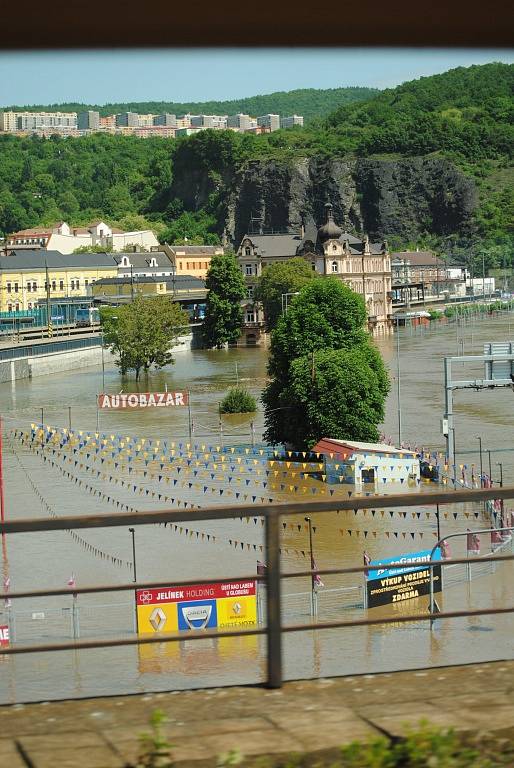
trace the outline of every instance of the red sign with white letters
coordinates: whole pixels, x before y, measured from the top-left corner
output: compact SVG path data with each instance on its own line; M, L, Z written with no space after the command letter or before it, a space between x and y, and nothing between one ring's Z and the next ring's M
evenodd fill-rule
M0 625L0 647L10 646L9 645L9 629L8 625Z
M213 584L204 584L185 587L167 587L156 589L141 589L136 591L137 605L153 605L163 603L212 599L246 596L252 596L256 594L256 584L253 580L249 582L228 582Z
M98 407L101 409L122 409L158 407L188 406L188 392L180 392L142 393L98 394Z

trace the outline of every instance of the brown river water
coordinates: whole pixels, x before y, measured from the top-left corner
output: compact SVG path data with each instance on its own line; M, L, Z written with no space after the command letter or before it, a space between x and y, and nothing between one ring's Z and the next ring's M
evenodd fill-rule
M93 457L66 464L66 455L53 455L54 466L8 434L14 428L26 430L44 414L44 424L68 428L70 416L73 430L97 431L96 393L102 390L102 368L95 367L0 385L0 410L5 420L4 466L6 513L9 518L119 511L113 503L92 493L93 489L140 510L170 506L145 492L162 490L157 480L138 474L136 494L129 486L124 462L102 466L103 478L92 477ZM265 641L255 638L222 638L195 642L0 657L0 703L258 682L265 676ZM284 638L284 674L289 678L365 673L513 657L514 618L509 614L438 621L431 630L428 622L286 634ZM439 425L444 406L443 357L450 354L482 354L484 342L512 340L512 314L429 329L401 329L400 346L402 435L404 442L441 451L445 448ZM191 390L194 442L206 448L253 441L259 442L263 422L261 410L254 416L224 417L220 434L218 404L228 387L238 380L258 397L266 381L266 350L259 348L215 351L178 351L175 365L151 375L140 391ZM126 582L132 579L132 540L128 529L114 528L80 532L79 540L64 532L8 535L3 552L3 574L11 579L11 590L65 586L73 572L78 586ZM137 573L138 581L199 579L252 574L261 555L262 526L252 520L189 524L189 534L151 525L136 528ZM376 510L376 514L337 513L337 498L347 498L347 487L334 487L334 512L313 515L315 560L320 568L360 565L365 547L373 559L432 548L436 523L432 507L409 509L404 517L396 510ZM488 471L490 449L493 480L498 480L501 461L505 483L514 483L514 394L510 390L460 391L455 396L457 463L479 466L477 435L482 437L484 470ZM236 470L201 478L185 476L164 491L178 500L205 505L220 502L219 492L238 488L242 494L279 500L303 498L287 485L271 489L264 459L236 474ZM477 563L468 582L465 567L455 568L437 602L445 610L513 604L513 569L510 563L492 569ZM70 640L72 597L17 600L12 608L17 644ZM189 443L187 409L100 412L98 419L101 433ZM129 636L134 632L134 604L130 591L79 597L77 603L81 638ZM320 621L362 616L360 578L326 576L318 597ZM283 571L290 572L308 567L308 536L301 516L292 519L283 534ZM311 622L308 580L284 580L283 612L285 624ZM441 530L445 534L490 526L480 507L468 503L463 509L449 505L441 510ZM392 384L383 431L396 441L398 432L396 336L376 341L391 371ZM427 611L427 597L369 611L372 616ZM135 391L134 381L122 381L114 365L106 363L105 392ZM455 377L481 378L481 368L460 364L454 366ZM307 481L307 492L327 490L320 482ZM452 555L465 556L464 542L452 544ZM483 536L482 554L489 550L488 537ZM436 490L432 484L420 486L421 490Z

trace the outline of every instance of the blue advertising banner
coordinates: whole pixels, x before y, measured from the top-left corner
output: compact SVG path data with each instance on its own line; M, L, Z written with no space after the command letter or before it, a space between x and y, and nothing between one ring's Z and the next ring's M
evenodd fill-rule
M368 580L383 579L422 570L426 563L430 561L431 549L419 552L403 554L394 557L383 559L379 561L372 561L370 565L376 568L370 569L368 573ZM434 553L432 561L439 561L442 559L439 547ZM413 563L413 568L395 568L390 566L401 564L408 564Z
M182 602L178 602L178 630L194 630L209 628L216 628L217 624L217 602L215 598L209 600Z
M368 608L397 603L421 597L429 594L430 588L430 568L426 567L430 560L431 549L419 552L404 554L369 563L375 568L370 568L366 579L367 601ZM433 567L433 582L434 592L442 592L441 565ZM438 548L434 553L432 562L441 562L441 553ZM395 568L394 566L401 564L413 564L408 568Z

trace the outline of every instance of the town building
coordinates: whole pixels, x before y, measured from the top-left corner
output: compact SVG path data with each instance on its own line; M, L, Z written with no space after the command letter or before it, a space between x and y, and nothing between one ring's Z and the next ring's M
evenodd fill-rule
M203 127L218 130L225 129L227 126L227 116L211 115L196 115L191 117L191 127Z
M257 120L253 118L246 114L240 113L228 116L227 121L227 127L236 129L243 132L257 127Z
M22 230L7 236L5 247L19 250L23 248L33 249L38 248L58 251L63 254L70 254L79 247L89 247L93 246L110 247L115 251L122 251L130 247L141 247L148 249L159 246L157 238L151 230L125 232L112 227L101 221L95 221L85 227L71 227L65 222L60 222L52 227L39 227Z
M303 127L304 123L304 117L295 114L291 116L281 118L280 123L280 127L284 129L291 128L297 126Z
M77 112L20 112L6 111L1 113L0 122L0 130L12 132L22 132L26 133L37 132L57 133L77 130Z
M170 128L177 128L177 118L175 114L165 113L163 114L154 116L153 121L154 126L162 126Z
M345 232L334 222L331 204L326 204L326 222L317 230L306 232L303 227L300 232L246 234L237 250L237 258L247 282L248 297L245 306L245 335L248 328L259 337L264 329L265 321L261 306L253 300L254 287L264 268L269 265L299 256L307 260L318 274L340 279L365 298L369 329L374 333L386 333L392 329L392 308L391 263L387 242L370 243L368 236L360 238Z
M204 281L191 275L177 275L173 279L154 276L143 275L132 278L128 276L101 278L93 283L91 289L91 296L95 305L108 305L115 306L129 303L136 297L145 297L166 296L180 304L182 308L188 312L190 319L194 322L200 322L205 316L205 311L207 291Z
M163 251L161 250L148 253L134 252L118 253L112 254L114 260L118 267L117 277L158 277L166 279L172 279L175 274L175 266L169 255Z
M131 128L139 127L139 114L132 112L125 112L116 115L116 126L119 127L133 127Z
M222 255L224 251L223 246L193 245L168 245L161 246L163 251L169 258L175 269L176 275L191 275L205 280L213 255Z
M56 251L40 250L16 250L7 255L0 256L0 312L17 312L35 309L49 298L53 302L59 299L87 296L93 283L104 277L117 277L117 264L110 253L63 254ZM50 290L47 294L47 284Z
M159 125L153 125L151 126L141 127L130 129L120 129L123 130L130 131L133 135L139 138L159 137L164 138L174 138L176 134L176 129L172 127Z
M99 118L100 130L111 133L114 133L116 128L116 115L108 115L110 116L101 117Z
M420 480L420 464L418 455L414 452L402 448L398 449L387 444L358 442L324 437L312 449L312 453L319 457L323 457L326 481L331 484L349 483L360 487L364 484L373 484L377 490L388 484L409 485L417 486Z
M87 111L78 113L77 126L79 130L88 131L96 131L100 130L100 115L98 111Z
M0 112L0 131L7 132L14 132L17 130L17 126L16 121L17 113L10 111Z
M261 128L267 129L271 132L280 129L280 116L277 114L267 114L262 116L257 117L257 126Z
M449 268L444 260L431 251L404 251L391 253L393 306L408 306L439 298L462 297L466 296L466 270Z

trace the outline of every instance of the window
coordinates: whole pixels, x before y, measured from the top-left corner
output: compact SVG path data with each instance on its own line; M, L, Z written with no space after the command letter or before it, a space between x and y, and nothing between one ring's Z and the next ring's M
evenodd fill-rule
M16 282L14 284L14 291L16 294L19 290L19 284L20 283Z
M337 273L338 271L338 266L337 261L333 261L331 267L332 274L333 273Z
M252 310L248 310L246 313L246 321L247 323L251 323L255 322L255 312Z
M8 305L8 312L12 312L12 305L10 302Z
M248 288L247 286L247 298L251 299L253 298L254 288L253 286L249 286Z
M89 280L86 278L84 282L86 288L87 286L88 288L89 282Z
M246 274L247 276L251 276L253 273L253 268L251 264L247 264L246 266L245 264Z
M64 290L64 280L61 279L59 282L59 288L61 291Z
M79 289L80 287L80 279L77 278L75 282L76 284L76 289Z
M52 290L55 291L56 289L56 280L52 280Z
M251 254L251 248L248 246L246 246L245 249L245 254L246 256L250 256Z
M27 292L31 292L31 283L29 282L26 284Z
M38 282L34 281L32 283L32 288L33 292L36 292L37 290L37 283Z
M17 313L19 311L20 307L19 303L16 303L15 309Z
M7 285L7 292L10 293L11 293L12 289L12 285L11 282L8 282Z
M32 308L32 302L29 302L28 305L28 309L31 310Z
M75 288L75 281L73 278L70 282L71 291L72 290L76 289Z

